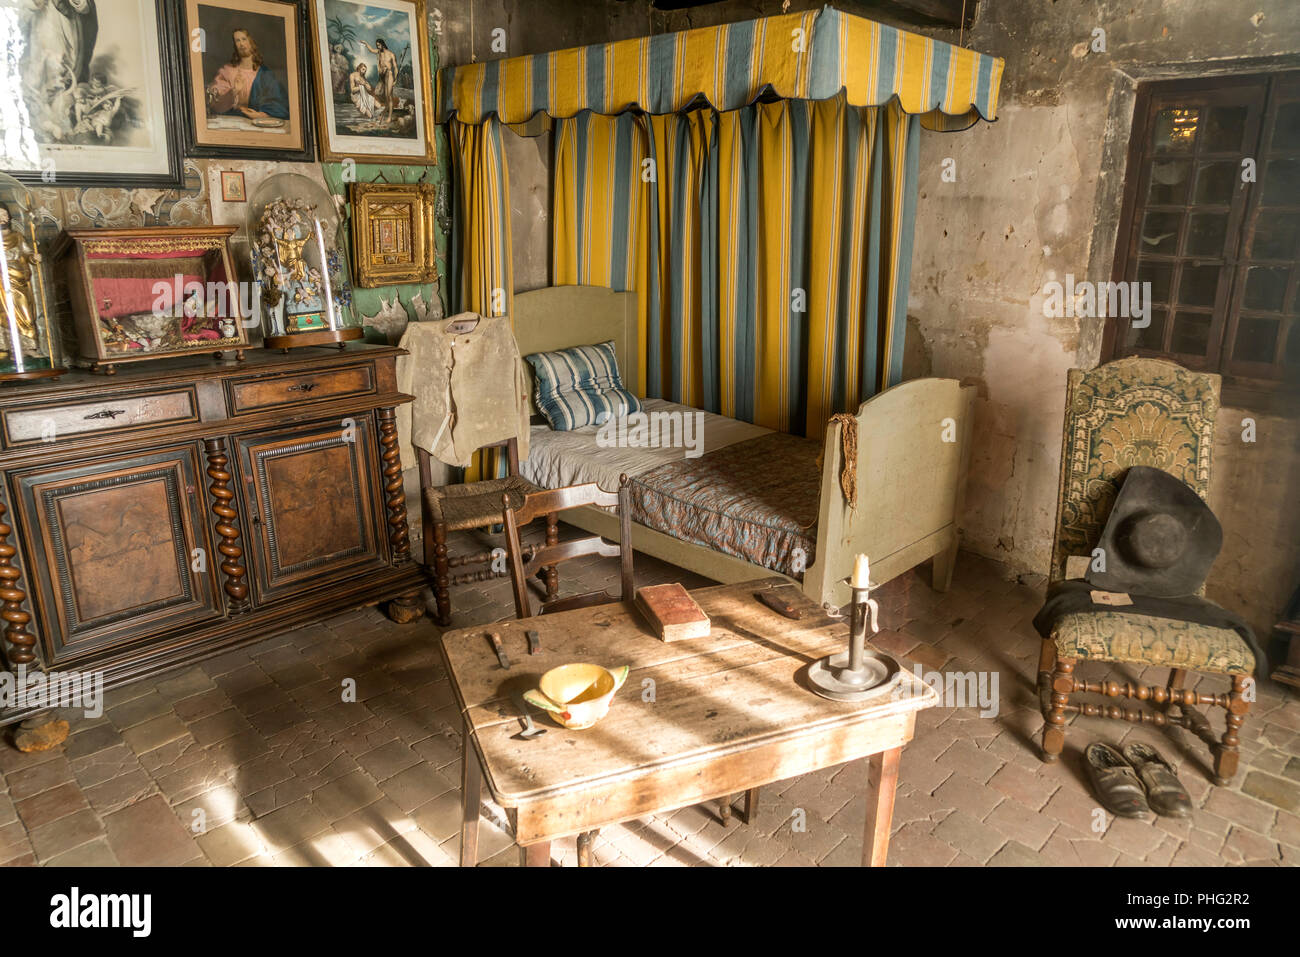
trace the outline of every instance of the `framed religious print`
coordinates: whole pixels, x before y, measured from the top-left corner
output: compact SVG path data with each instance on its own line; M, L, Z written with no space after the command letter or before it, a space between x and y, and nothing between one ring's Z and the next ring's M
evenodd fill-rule
M402 283L430 283L436 280L433 215L436 189L430 184L388 184L354 183L351 187L353 249L356 262L356 285L367 288Z
M10 78L2 94L14 108L5 112L5 135L0 138L0 167L27 184L66 187L181 187L184 174L178 139L170 121L178 114L176 50L169 33L174 0L0 0L0 23L4 23L5 41L0 47L0 75Z
M185 77L187 150L189 156L280 160L310 162L315 158L306 80L308 49L304 0L180 0L177 21L176 47L188 52L181 70Z
M311 26L314 47L313 72L321 159L332 160L352 159L371 162L433 162L432 93L427 59L429 50L424 0L310 0Z

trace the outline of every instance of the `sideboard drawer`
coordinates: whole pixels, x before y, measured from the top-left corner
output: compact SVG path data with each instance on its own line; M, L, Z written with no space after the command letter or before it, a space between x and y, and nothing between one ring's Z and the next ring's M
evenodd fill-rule
M297 374L277 375L230 380L227 384L232 414L237 415L294 405L303 401L357 395L372 394L376 391L373 365L366 363L342 369Z
M95 433L197 421L197 404L193 388L185 388L171 391L121 395L89 402L54 404L5 409L2 413L4 434L9 445L13 446L56 441Z

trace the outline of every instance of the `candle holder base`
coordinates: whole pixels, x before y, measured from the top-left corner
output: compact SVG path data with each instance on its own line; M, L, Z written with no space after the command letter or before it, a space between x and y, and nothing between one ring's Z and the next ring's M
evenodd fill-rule
M867 650L864 654L862 669L856 675L848 672L849 652L845 651L819 659L809 667L808 676L814 692L827 699L843 701L862 701L886 693L899 671L899 664L895 659L882 653Z

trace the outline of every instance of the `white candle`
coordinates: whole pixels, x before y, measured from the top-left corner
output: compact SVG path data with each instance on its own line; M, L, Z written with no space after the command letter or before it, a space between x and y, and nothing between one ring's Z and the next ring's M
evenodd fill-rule
M851 586L857 588L867 588L869 585L869 560L867 555L863 554L859 554L856 558L855 565L851 582Z

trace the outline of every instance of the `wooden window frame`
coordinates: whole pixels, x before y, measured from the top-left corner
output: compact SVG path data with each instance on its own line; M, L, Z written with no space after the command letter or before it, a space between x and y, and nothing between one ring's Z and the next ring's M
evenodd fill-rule
M1184 218L1179 248L1163 257L1148 253L1146 261L1171 263L1169 307L1160 350L1126 347L1123 341L1128 319L1113 317L1105 319L1102 347L1103 361L1136 354L1169 359L1185 366L1223 375L1223 405L1300 415L1300 377L1281 361L1268 365L1232 360L1223 355L1234 343L1243 304L1247 270L1251 263L1244 251L1250 247L1259 213L1268 152L1280 101L1296 99L1300 89L1300 70L1146 81L1138 85L1127 152L1122 206L1111 273L1113 283L1136 280L1142 215L1147 212L1156 118L1163 108L1247 105L1241 150L1210 152L1198 146L1186 155L1191 169L1182 203L1160 211L1176 212ZM1225 267L1219 276L1205 356L1172 352L1177 292L1184 265L1191 261ZM1255 183L1237 183L1231 203L1198 207L1194 202L1197 170L1202 162L1252 156L1257 162ZM1189 229L1185 222L1195 211L1228 213L1222 256L1192 256L1184 251ZM1282 309L1283 318L1300 295L1300 262L1295 262ZM1292 323L1290 335L1300 335L1299 318ZM1285 345L1280 340L1274 355L1283 356ZM1284 317L1278 340L1288 335ZM1170 154L1170 159L1180 159L1184 154ZM1204 309L1182 307L1197 313ZM1300 198L1295 213L1300 218Z

